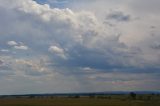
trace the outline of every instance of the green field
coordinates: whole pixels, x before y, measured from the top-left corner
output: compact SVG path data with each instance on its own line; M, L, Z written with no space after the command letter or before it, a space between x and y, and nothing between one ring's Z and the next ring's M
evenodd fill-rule
M120 95L118 96L110 96L110 98L100 98L96 97L92 98L86 97L75 98L63 97L51 97L27 98L1 98L0 101L0 106L160 106L160 101L159 96L157 97L152 97L148 98L148 96L140 96L136 98L139 98L134 100L127 98L127 96Z

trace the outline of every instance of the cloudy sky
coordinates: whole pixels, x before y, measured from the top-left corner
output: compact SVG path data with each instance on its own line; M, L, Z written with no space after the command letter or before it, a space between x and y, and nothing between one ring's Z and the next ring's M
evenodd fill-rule
M155 90L160 90L160 20L160 0L0 0L0 94L16 94L41 93L79 92L108 91Z

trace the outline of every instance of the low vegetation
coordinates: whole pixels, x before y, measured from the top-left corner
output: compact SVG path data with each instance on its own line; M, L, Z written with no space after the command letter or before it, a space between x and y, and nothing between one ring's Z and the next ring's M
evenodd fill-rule
M150 94L141 94L137 95L133 93L129 93L131 94L125 94L121 95L115 94L109 95L94 95L82 96L78 95L66 96L29 96L2 96L0 99L0 106L160 106L160 95Z

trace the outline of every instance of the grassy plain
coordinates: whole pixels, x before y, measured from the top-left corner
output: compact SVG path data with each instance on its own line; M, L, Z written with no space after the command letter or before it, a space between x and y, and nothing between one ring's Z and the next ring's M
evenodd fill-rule
M149 98L148 97L150 96L141 96L137 97L138 99L133 100L124 95L118 95L113 96L110 96L106 98L101 98L96 97L92 98L86 97L75 98L63 97L45 97L27 98L1 98L0 101L0 106L160 106L160 97L158 96L153 96Z

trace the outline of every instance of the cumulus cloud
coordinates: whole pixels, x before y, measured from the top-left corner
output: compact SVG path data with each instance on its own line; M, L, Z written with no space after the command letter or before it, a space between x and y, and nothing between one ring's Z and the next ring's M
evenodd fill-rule
M63 58L66 58L65 53L63 49L56 46L50 46L48 50L50 52Z
M64 54L64 50L60 48L59 48L56 46L50 46L48 50L51 52L59 54Z
M47 74L49 74L49 72L48 68L46 68L43 64L43 63L38 62L38 59L37 61L33 61L33 60L34 59L30 60L25 59L27 60L23 59L16 59L15 61L15 65L19 65L21 66L17 66L20 68L14 70L24 70L24 75L35 76L39 76L43 75L43 76ZM17 68L16 66L15 68Z
M98 79L101 79L105 84L109 84L110 88L103 85L102 89L111 89L115 86L112 82L121 83L125 80L127 82L131 81L130 79L125 77L123 72L127 72L135 82L139 80L142 84L144 81L135 77L134 73L149 73L145 76L141 75L139 77L149 78L147 76L157 76L149 74L150 70L155 70L154 73L158 73L160 62L158 49L159 47L159 36L158 26L159 16L151 14L152 17L144 18L136 14L131 10L135 8L129 8L124 4L129 2L112 1L106 0L101 1L97 0L93 1L82 1L88 5L82 9L72 7L72 9L67 8L61 9L52 7L48 4L39 4L35 1L31 0L0 0L0 17L1 15L0 24L0 37L1 35L0 44L0 60L3 60L8 70L13 70L14 75L19 77L23 76L32 80L36 78L43 82L40 78L46 78L50 75L51 80L57 85L61 85L56 82L63 82L63 88L67 87L69 89L74 86L66 86L69 85L73 85L69 82L78 83L74 89L85 90L93 88L92 90L101 90L95 85L102 85ZM107 7L103 4L111 4L116 8L119 2L123 8L120 8L119 11L110 11L110 14L105 11L112 7ZM108 23L114 24L114 26L109 26L103 23L107 20ZM132 22L132 16L140 18ZM28 50L24 52L17 52L17 50ZM118 71L117 76L114 76L115 70ZM50 59L39 59L46 56ZM158 81L157 79L151 78L150 82L152 82L151 80ZM150 28L151 24L157 28ZM57 74L60 78L54 78ZM111 80L109 76L113 76L113 80ZM111 74L104 74L111 71ZM7 53L6 50L12 51ZM67 81L66 84L62 81ZM106 9L99 8L101 7ZM56 1L56 3L60 1Z
M17 44L17 42L13 41L8 41L7 44L11 46L16 46Z
M27 46L21 45L19 46L14 46L15 49L23 50L27 50L29 48Z
M27 50L28 48L29 47L25 45L21 42L17 43L16 41L8 41L7 44L12 47L16 49L23 50ZM4 53L5 52L7 51L3 49Z
M0 70L9 70L6 72L9 72L13 74L15 76L22 76L31 78L33 76L38 76L36 77L42 76L46 76L50 74L52 77L52 72L48 66L48 60L47 56L42 56L38 57L40 56L29 58L17 58L10 56L0 56L3 60L3 62L1 59L1 63L2 62L0 66Z
M84 59L85 62L91 60L90 54L89 53L93 52L93 56L101 58L103 56L95 53L94 55L94 52L98 51L102 52L105 50L104 54L108 54L105 56L110 55L109 61L105 62L103 58L99 64L100 64L104 62L106 63L104 64L113 63L114 57L119 58L121 57L121 55L116 57L117 56L111 56L114 53L120 54L123 53L123 55L128 55L128 52L125 52L127 48L121 46L123 48L120 48L121 43L119 41L119 37L114 33L110 30L104 28L104 27L94 14L90 12L73 12L72 10L68 9L61 9L55 8L53 9L48 6L50 5L40 5L35 2L31 1L25 1L23 2L17 1L17 3L12 3L13 5L9 8L13 8L21 12L18 14L22 14L18 17L22 17L24 16L20 16L24 13L27 14L31 17L35 17L33 18L39 22L35 23L32 19L26 19L26 21L30 24L29 26L33 29L28 29L28 27L24 27L24 28L29 30L31 34L31 37L35 40L33 36L42 29L44 29L43 25L44 26L50 27L49 29L43 30L42 34L38 35L39 39L40 39L39 43L37 43L35 47L39 46L37 47L39 48L43 46L41 45L48 45L43 42L43 39L47 39L47 43L55 42L59 44L64 48L69 48L67 49L71 50L75 49L74 52L70 51L71 55L75 53L76 52L80 53L85 51L88 56L88 60ZM130 20L130 16L125 14L121 12L113 12L107 16L118 21L126 21ZM37 27L35 32L32 27L37 24L41 24L42 27ZM16 48L21 48L26 49L26 47L24 46L16 46ZM74 60L78 60L76 55L73 55ZM22 32L17 33L21 36L24 36ZM76 47L81 48L81 50L76 50ZM22 24L21 19L18 23ZM112 50L110 48L111 46L114 47ZM130 63L126 61L124 64ZM21 38L22 40L26 40L22 37ZM31 42L35 44L36 42L32 41ZM62 53L55 53L58 54L64 54ZM45 36L41 35L45 33ZM84 51L80 51L83 49ZM107 52L110 51L111 53ZM54 31L51 30L54 29ZM16 7L21 7L19 8ZM47 32L52 32L50 33ZM27 36L29 35L24 35ZM120 51L118 50L121 49ZM84 56L83 54L82 57Z

